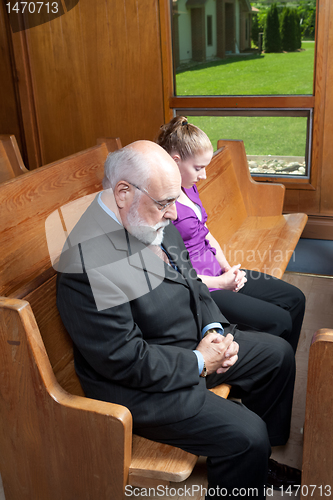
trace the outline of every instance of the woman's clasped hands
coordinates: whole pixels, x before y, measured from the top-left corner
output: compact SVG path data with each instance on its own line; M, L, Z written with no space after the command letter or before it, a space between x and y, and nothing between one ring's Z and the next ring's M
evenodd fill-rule
M241 263L236 265L225 268L223 274L217 277L218 288L232 291L237 292L244 286L247 281L246 275L245 271L240 269Z

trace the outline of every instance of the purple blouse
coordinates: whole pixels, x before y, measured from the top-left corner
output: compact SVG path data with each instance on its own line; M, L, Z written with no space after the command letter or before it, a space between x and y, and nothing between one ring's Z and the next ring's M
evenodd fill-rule
M218 276L222 274L222 270L216 258L216 249L211 246L206 236L210 232L205 225L207 218L207 214L201 202L198 191L195 184L191 189L183 189L187 196L196 204L200 207L202 215L202 220L200 221L193 209L176 201L177 213L177 218L173 223L180 233L187 249L189 253L192 264L198 275Z

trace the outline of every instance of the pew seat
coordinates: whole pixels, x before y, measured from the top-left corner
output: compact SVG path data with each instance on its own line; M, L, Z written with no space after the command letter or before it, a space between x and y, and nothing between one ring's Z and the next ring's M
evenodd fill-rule
M108 151L104 143L20 176L0 186L0 202L2 209L0 233L0 467L6 500L68 500L79 499L123 500L126 485L151 487L185 480L190 474L198 457L174 447L157 443L132 434L132 417L129 410L123 406L85 398L74 368L72 342L61 321L56 305L56 272L52 267L69 231L92 198L102 187L103 167ZM218 394L227 397L230 386L221 386L215 389ZM54 235L50 228L50 221L55 226Z
M262 183L256 182L252 179L248 168L244 145L242 141L221 141L217 143L219 148L207 168L207 179L200 181L198 186L200 197L208 215L207 225L212 234L219 242L230 265L241 264L244 269L255 270L281 278L286 268L307 221L307 215L303 213L282 215L285 188L283 185Z

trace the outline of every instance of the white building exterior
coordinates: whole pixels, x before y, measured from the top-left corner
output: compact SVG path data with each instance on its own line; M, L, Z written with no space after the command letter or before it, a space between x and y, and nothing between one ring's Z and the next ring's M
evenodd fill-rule
M201 61L210 60L218 57L222 58L229 54L236 54L247 49L251 46L250 36L252 12L249 0L172 0L173 10L173 48L176 66L193 60Z

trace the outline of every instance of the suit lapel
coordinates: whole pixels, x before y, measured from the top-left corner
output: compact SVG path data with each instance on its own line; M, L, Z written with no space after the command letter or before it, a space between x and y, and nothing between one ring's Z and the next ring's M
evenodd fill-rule
M119 224L101 208L96 197L90 207L93 216L100 229L96 232L106 235L112 244L117 250L126 252L129 264L134 267L155 275L161 278L165 278L182 284L188 286L187 281L174 269L168 265L153 252L143 243L129 233L123 226Z
M181 255L181 248L179 248L173 232L176 230L170 221L170 225L166 227L164 234L163 245L167 251L172 262L177 267L177 271L171 266L165 264L166 270L166 278L179 283L188 287L192 289L190 282L189 275L189 265L187 261L183 262Z
M145 245L136 238L127 232L125 228L110 217L100 206L96 198L89 208L99 228L97 231L107 236L114 248L125 253L130 265L145 272L147 281L154 281L153 277L149 278L149 274L155 275L160 278L172 281L189 289L196 311L200 311L200 301L196 281L189 276L193 269L190 263L186 260L182 258L182 252L186 249L178 246L176 235L178 232L171 223L165 228L163 244L179 271L168 265ZM199 317L196 313L195 318L198 329L198 339L201 340L200 330L201 330ZM148 283L151 288L156 288L152 286Z

